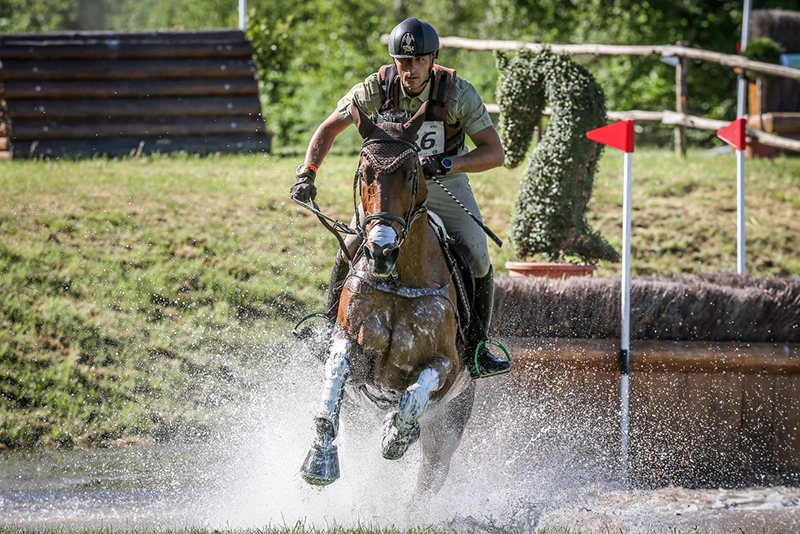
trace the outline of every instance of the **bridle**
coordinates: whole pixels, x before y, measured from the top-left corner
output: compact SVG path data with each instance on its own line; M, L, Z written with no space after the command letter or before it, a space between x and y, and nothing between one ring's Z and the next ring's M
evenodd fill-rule
M363 173L362 164L356 171L353 184L353 200L356 222L355 229L321 212L316 202L312 198L308 204L292 197L293 202L316 215L322 225L335 236L344 255L351 264L353 259L341 235L358 235L361 239L361 244L355 255L357 256L368 240L366 227L370 222L375 221L379 224L390 226L394 223L400 225L401 229L397 243L398 247L402 244L415 220L428 210L423 204L414 211L413 206L419 187L419 161L416 157L417 163L413 171L412 194L410 204L403 217L386 212L379 212L367 215L362 224L358 206L357 189L360 196L359 180ZM381 138L363 140L360 155L362 159L366 156L368 160L374 160L364 149L368 146L381 143L399 143L407 146L408 150L397 156L387 168L395 169L412 154L416 155L420 149L415 143L400 138ZM387 172L384 167L383 172Z
M396 243L398 247L402 245L411 227L417 218L427 211L426 205L422 204L417 209L413 208L419 188L419 161L416 155L420 150L416 143L398 138L381 138L379 139L367 139L362 143L361 154L362 161L366 155L366 159L375 162L374 158L369 157L369 153L365 151L365 147L376 144L399 143L410 147L394 159L390 165L385 166L386 169L396 170L402 162L414 155L416 163L412 172L412 192L409 205L403 217L387 212L378 212L366 215L362 224L358 207L356 190L360 191L358 184L363 174L362 164L355 172L353 187L353 197L356 222L356 230L362 239L362 248L367 239L367 226L372 222L392 227L393 222L401 226ZM381 172L380 166L376 171Z

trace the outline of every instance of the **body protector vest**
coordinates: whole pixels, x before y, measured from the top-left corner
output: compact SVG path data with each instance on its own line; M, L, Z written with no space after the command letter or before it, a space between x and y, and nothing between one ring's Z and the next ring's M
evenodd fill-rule
M425 120L417 135L416 142L420 148L419 156L429 156L436 155L444 157L457 155L464 145L465 135L459 121L453 125L447 124L447 113L451 91L455 81L456 71L439 65L433 64L429 80L430 86L428 107ZM400 89L400 79L395 64L383 65L378 72L378 78L380 89L381 104L380 112L392 110L399 113Z

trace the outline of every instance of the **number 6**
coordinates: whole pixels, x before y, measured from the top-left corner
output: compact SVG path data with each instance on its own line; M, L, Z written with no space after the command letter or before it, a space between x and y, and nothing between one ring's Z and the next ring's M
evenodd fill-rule
M436 136L436 131L429 131L424 134L420 140L420 147L422 150L426 150L430 149L434 147L436 143L435 134Z

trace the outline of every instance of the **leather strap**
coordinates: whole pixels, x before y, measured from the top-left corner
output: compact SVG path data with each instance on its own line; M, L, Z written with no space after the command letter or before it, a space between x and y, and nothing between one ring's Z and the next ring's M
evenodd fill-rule
M447 123L447 115L450 95L455 82L456 71L434 63L429 81L431 85L430 89L428 110L426 114L426 120L438 120L443 122L445 127L445 149L442 156L446 157L456 155L465 142L465 134L459 122L452 125ZM378 72L378 76L381 104L380 111L399 111L400 89L400 82L396 65L392 64L382 65Z

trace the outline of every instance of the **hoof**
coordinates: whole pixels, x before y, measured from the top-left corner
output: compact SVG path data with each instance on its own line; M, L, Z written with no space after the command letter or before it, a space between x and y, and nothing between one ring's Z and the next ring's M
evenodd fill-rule
M308 453L303 464L301 472L303 478L308 484L320 486L326 486L336 481L340 476L340 472L337 447L332 445L328 447L314 445Z
M404 430L398 427L397 420L398 412L391 412L384 421L383 428L382 451L384 459L393 460L400 459L406 452L410 446L418 440L420 436L420 428L419 423L415 421L412 425Z

